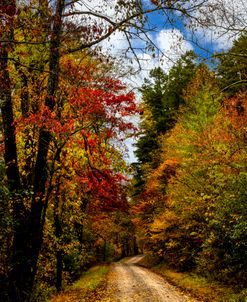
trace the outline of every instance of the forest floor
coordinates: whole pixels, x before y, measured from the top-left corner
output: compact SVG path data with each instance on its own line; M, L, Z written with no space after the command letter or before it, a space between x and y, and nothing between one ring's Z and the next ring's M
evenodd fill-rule
M147 269L137 265L139 261L141 261L143 256L134 256L123 262L118 262L111 265L110 272L108 273L107 284L105 290L99 292L93 300L99 302L193 302L197 301L196 300L184 294L164 280L163 278Z

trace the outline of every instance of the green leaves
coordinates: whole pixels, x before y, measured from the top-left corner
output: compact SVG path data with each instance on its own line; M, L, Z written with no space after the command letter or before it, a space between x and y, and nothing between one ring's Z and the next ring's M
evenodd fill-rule
M215 55L219 60L219 64L216 69L217 78L220 88L231 97L240 91L246 91L247 85L247 59L246 55L247 41L247 34L244 30L241 35L238 39L234 41L234 45L227 53Z
M247 100L246 93L240 93L229 99L225 98L216 83L214 74L204 65L200 65L195 73L194 77L184 91L183 97L184 103L180 105L175 124L169 131L159 136L160 143L156 155L159 159L159 164L155 167L143 166L145 173L143 189L139 194L134 210L137 225L146 235L146 243L153 252L163 256L166 261L173 266L185 270L195 269L200 273L228 283L244 286L247 265L246 242L246 233L247 217L246 206L247 168L246 164L247 160L246 130L247 122ZM162 97L166 98L166 91Z

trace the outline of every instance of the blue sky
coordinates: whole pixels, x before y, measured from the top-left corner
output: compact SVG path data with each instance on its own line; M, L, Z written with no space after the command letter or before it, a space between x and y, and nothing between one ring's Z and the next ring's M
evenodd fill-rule
M247 5L245 0L200 0L180 1L178 0L173 3L179 3L188 9L194 19L193 23L189 23L190 21L186 20L184 25L177 11L173 12L173 23L167 22L167 9L165 13L155 12L148 15L149 23L145 25L155 28L155 31L150 32L148 36L160 50L160 57L162 57L162 52L175 61L177 59L171 56L179 56L187 50L193 50L204 58L210 56L212 51L218 51L228 49L232 44L233 36L230 36L223 27L229 22L233 28L236 25L242 27L244 22L247 27L246 15ZM108 17L114 21L123 19L129 13L128 5L124 6L116 13L115 6L119 0L78 0L77 4L77 10L92 11ZM123 33L118 32L111 36L110 41L103 41L102 45L106 53L111 53L119 58L124 50L129 46L126 38ZM140 60L146 59L150 59L148 66L152 66L156 63L149 57L150 53L146 50L138 50L135 51ZM150 0L140 0L144 8L150 9L155 7ZM144 46L143 42L139 39L135 39L132 45L138 49ZM198 9L192 11L193 5L203 2L202 11ZM208 27L201 27L195 20L196 18L201 20L203 23L207 23ZM171 66L164 57L164 69L168 70ZM136 0L127 0L123 3L132 3L135 7ZM97 22L107 25L105 20L98 18ZM147 69L148 65L144 63L143 70ZM189 24L192 25L193 30L189 30ZM90 22L94 22L94 16ZM232 27L229 32L233 33Z
M186 21L186 26L181 22L178 14L173 14L174 20L173 24L169 23L164 15L160 13L153 13L148 16L149 22L149 26L156 29L148 34L148 38L161 50L156 52L159 56L153 57L151 53L144 47L144 43L139 39L135 39L132 44L135 48L135 54L141 64L141 68L135 76L128 76L125 80L130 89L141 87L144 78L148 77L149 71L155 67L160 66L167 72L183 53L189 50L193 50L203 58L210 58L212 52L225 50L231 47L233 41L237 36L240 28L247 25L247 5L245 0L214 0L205 0L202 12L198 10L193 12L193 17L201 19L202 22L207 21L207 27L203 27L193 20L193 31L189 30L188 21ZM124 60L122 55L129 46L128 41L122 32L116 32L109 40L105 40L101 44L104 52L120 59L124 70L130 61ZM81 1L81 5L77 8L81 10L86 10L90 9L113 19L121 19L127 11L121 11L116 14L114 8L117 0L90 0L86 1ZM133 153L132 141L128 141L126 146L130 147L130 162L135 160ZM138 63L134 60L131 67L138 69ZM150 0L143 0L146 4L150 6ZM201 0L191 0L189 3L196 2ZM129 52L129 56L134 58L133 53ZM136 0L128 0L125 2L133 2ZM228 25L230 29L228 33L226 29ZM192 7L186 2L187 7Z
M180 54L184 53L187 50L192 50L199 55L201 59L210 60L213 53L221 51L225 51L231 47L234 39L238 36L239 32L236 30L236 35L231 35L225 31L224 35L222 30L219 30L219 34L216 33L214 25L207 28L202 28L198 27L196 32L190 32L184 25L179 18L175 18L174 23L172 24L166 22L165 18L160 12L149 14L150 27L155 27L155 32L151 33L153 41L171 57L176 49L173 44L177 44L181 46L181 50ZM133 141L129 140L127 143L129 147L129 159L131 162L136 160L135 155L134 157ZM151 59L147 62L147 66L154 67L157 63L156 59ZM171 66L165 59L164 62L163 68L168 71ZM223 22L223 18L219 18L220 22ZM182 41L177 38L185 38ZM246 18L246 13L242 16ZM242 5L238 8L241 10ZM147 75L146 71L143 75Z
M161 51L159 52L160 58L153 58L150 53L144 51L137 51L137 55L141 60L142 70L136 76L129 79L136 87L140 87L145 77L148 77L149 71L155 67L159 66L168 72L176 60L184 53L189 50L193 50L203 59L210 59L213 52L218 51L226 50L232 46L233 38L226 33L223 36L223 32L216 34L214 26L207 28L202 28L198 26L196 31L190 31L181 21L181 19L174 15L174 23L172 24L168 22L163 14L157 12L149 15L148 18L150 28L155 28L155 31L150 32L149 36ZM126 40L121 38L121 34L119 33L114 37L112 37L113 53L120 53L123 48L127 47ZM133 140L129 138L126 142L129 152L129 156L128 161L132 162L136 160L134 155ZM136 40L138 41L134 41L134 46L138 48L144 46L143 42ZM110 45L106 43L105 46L108 52ZM222 22L221 18L219 17L220 22ZM165 52L163 56L161 52ZM172 61L168 60L172 57Z

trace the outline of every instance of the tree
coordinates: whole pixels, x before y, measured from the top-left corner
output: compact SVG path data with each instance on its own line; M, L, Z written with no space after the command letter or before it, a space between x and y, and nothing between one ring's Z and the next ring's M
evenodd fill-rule
M57 264L56 271L56 288L61 291L61 277L63 262L67 259L75 269L75 262L73 266L69 254L73 255L79 259L80 247L85 245L79 231L83 232L85 217L90 214L96 205L100 210L113 209L121 209L126 202L122 197L123 177L117 169L115 157L119 160L114 147L109 140L116 140L126 132L131 133L134 129L133 125L125 119L127 115L135 113L137 109L134 100L134 93L123 93L125 86L119 81L105 76L102 64L98 68L96 62L92 63L86 58L79 65L73 57L68 57L63 59L61 64L66 76L62 76L60 80L59 95L56 107L52 113L47 107L42 106L38 112L18 119L18 137L21 138L25 135L29 125L30 129L34 129L33 137L37 137L37 133L43 128L50 133L52 138L47 155L47 179L43 201L44 209L48 214L50 224L54 225L54 239L58 244L51 247L50 254L55 252ZM77 253L72 249L67 250L70 240L79 247ZM42 215L42 228L46 230L47 215ZM76 228L70 223L74 214L76 221ZM73 79L69 83L67 79L68 72ZM21 166L21 175L25 174L25 167ZM21 159L25 159L25 153L21 151ZM71 229L71 235L63 230ZM95 79L93 73L98 74ZM84 78L82 83L82 76L84 72ZM76 215L80 213L81 219ZM87 262L82 261L82 266Z
M200 218L200 214L196 211L201 207L197 204L191 206L188 202L194 199L202 184L198 180L196 185L197 173L201 168L201 161L197 162L196 158L196 154L200 155L200 144L197 145L197 138L212 121L219 108L219 104L218 90L215 86L215 81L206 66L201 65L197 70L194 77L183 96L184 104L180 106L176 125L168 132L159 138L163 141L162 148L159 152L160 163L158 167L154 169L146 171L147 178L147 182L137 200L137 204L134 208L146 229L147 241L152 250L156 252L159 256L163 256L173 265L184 269L195 265L195 250L198 249L198 243L189 234L195 227L199 228ZM193 212L193 206L196 210Z
M180 106L184 104L183 90L184 90L190 81L196 69L195 54L189 51L187 54L183 55L171 69L167 75L159 68L155 69L150 72L150 77L143 86L141 90L142 94L141 114L141 134L136 144L136 151L135 151L139 164L138 170L135 175L136 182L135 187L137 191L142 189L138 187L145 185L143 180L146 168L148 171L148 165L155 169L160 162L160 156L159 156L161 145L161 136L163 135L173 128L176 122Z
M216 68L216 72L218 77L219 84L223 91L230 96L232 96L238 92L246 90L247 84L247 75L246 77L247 69L247 59L246 54L247 34L243 33L238 39L234 41L233 47L227 52L223 54L219 54L218 59L219 57L219 63Z
M172 160L177 163L175 171L170 177L167 188L167 199L171 202L157 220L159 224L158 234L153 238L158 238L161 242L161 249L166 260L174 266L180 269L189 270L196 267L196 260L201 248L201 245L208 230L204 215L207 205L204 198L208 195L207 187L210 183L208 173L211 168L204 151L209 145L208 139L205 139L205 129L210 128L220 107L221 97L213 75L206 66L201 65L198 69L194 78L188 86L184 95L185 104L181 109L181 114L175 127L165 139L163 154L164 161ZM153 228L155 230L155 222Z
M63 146L71 134L65 133L71 129L68 118L64 121L59 120L60 108L64 107L64 99L68 97L67 93L61 94L61 88L63 81L58 79L58 64L61 68L59 60L59 37L61 33L61 8L62 2L58 2L56 13L56 21L53 28L51 40L51 48L46 51L50 56L49 63L44 62L44 68L48 67L52 72L41 76L43 89L35 91L29 89L38 87L37 81L41 79L34 72L30 79L22 78L15 81L13 77L10 84L10 77L7 65L8 60L5 47L3 50L6 60L2 60L4 81L0 82L9 88L3 90L2 98L5 98L2 109L5 139L5 150L8 178L14 201L13 215L14 219L14 233L12 249L11 269L9 274L10 286L10 299L16 300L18 295L22 301L29 299L37 269L38 259L42 244L45 219L51 191L49 180L54 172L50 170L50 149L58 142L58 147L56 151L54 161L58 160ZM98 83L98 106L94 109L103 110L101 97L112 98L112 114L116 114L118 107L125 111L125 115L136 109L135 105L129 108L128 101L133 100L133 95L129 94L124 99L123 95L114 97L106 92L112 88L117 94L124 87L119 83L107 79ZM26 128L16 136L15 124L13 118L13 104L19 97L21 101L21 111ZM126 127L131 128L130 124L116 119L114 116L109 116L109 125L113 126L108 132L104 129L106 137L116 134L115 129L122 131ZM23 75L23 69L26 65L22 62L18 62L14 65L9 64L11 68L15 67L18 75ZM15 93L12 100L12 90L10 85L15 85L21 87L20 92ZM30 47L26 49L21 46L15 49L14 55L24 51L30 51ZM37 69L31 65L36 60L34 51L33 61L27 69ZM92 124L98 115L92 112L91 119ZM16 143L18 139L19 160L17 163L17 152ZM34 95L36 103L27 104ZM97 96L97 90L90 92L91 97ZM60 132L60 141L56 142L55 136ZM89 137L84 137L84 141L93 142ZM22 187L15 182L22 181ZM67 69L72 75L72 65L70 65L71 70ZM105 106L111 106L107 100ZM118 102L122 102L123 107L119 106ZM99 125L98 131L103 131ZM85 113L93 109L88 108ZM41 65L38 70L42 72ZM40 95L34 94L42 91ZM19 171L21 172L22 180L20 177ZM21 272L23 278L19 278ZM84 91L83 97L87 96ZM61 123L65 123L62 128ZM23 139L25 148L23 149ZM60 88L57 87L60 82Z
M49 182L50 154L55 142L53 130L44 123L38 128L38 133L29 128L26 134L34 134L33 141L26 137L24 145L28 146L27 151L22 153L24 163L20 163L18 153L24 144L17 141L15 120L21 109L23 116L42 116L54 125L54 120L53 116L59 114L58 108L67 96L61 93L62 58L68 55L80 52L88 48L97 53L94 47L117 31L123 31L128 40L131 36L144 36L149 41L147 32L143 27L146 15L155 11L161 11L166 16L178 11L182 19L193 15L193 11L199 8L196 2L187 9L187 1L176 1L172 3L160 2L151 4L147 7L136 1L130 1L127 6L123 1L117 1L112 18L106 16L99 11L87 7L80 9L77 1L68 2L64 0L50 1L25 1L17 6L15 0L8 1L0 0L0 7L1 20L0 37L1 48L0 52L1 94L1 109L5 150L4 154L7 180L11 196L10 201L13 205L12 217L14 222L13 229L13 238L11 250L11 267L9 275L9 291L10 301L29 301L37 270L38 260L43 241L44 224L47 213L50 193L48 188ZM19 175L23 166L28 174ZM103 8L107 7L108 2L103 0ZM30 158L31 150L35 156ZM134 48L130 45L130 49L134 52Z
M164 144L160 156L162 163L155 169L148 173L148 179L140 198L139 204L134 206L135 221L144 235L147 248L167 261L169 265L184 270L194 269L201 274L229 284L233 284L239 288L244 288L246 273L246 212L243 202L246 198L246 193L243 188L246 184L246 93L240 93L231 98L224 98L218 87L213 73L209 71L207 67L202 65L185 91L184 97L185 105L181 107L180 115L174 128L163 137Z
M155 69L150 72L150 80L146 80L146 84L144 84L141 90L143 97L142 120L141 124L142 128L149 132L138 141L136 153L139 160L144 163L146 161L141 158L141 150L143 150L146 157L151 152L138 146L138 144L142 145L146 139L155 140L160 134L164 134L174 126L179 108L184 102L183 97L183 91L191 79L196 68L195 59L195 54L189 51L187 54L183 55L171 69L167 75L159 68ZM147 143L151 149L152 147L152 143Z

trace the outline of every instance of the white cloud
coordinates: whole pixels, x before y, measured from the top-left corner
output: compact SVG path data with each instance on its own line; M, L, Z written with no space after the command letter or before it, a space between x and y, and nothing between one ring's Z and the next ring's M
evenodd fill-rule
M127 81L130 85L135 85L133 86L139 87L143 84L144 78L149 78L149 74L150 70L156 67L160 67L164 69L165 72L168 72L169 70L184 53L193 49L192 45L184 39L183 34L178 30L176 29L161 30L156 36L150 37L157 46L164 54L159 57L153 57L151 54L143 52L137 55L141 66L141 70L137 74L130 77ZM135 149L132 144L136 143L134 139L130 139L126 142L126 146L129 150L129 162L134 162L137 160L134 154ZM137 61L134 64L137 69L138 66ZM141 97L139 93L137 93L137 98ZM138 118L135 122L138 123Z
M133 65L137 70L139 66L141 69L134 75L129 78L130 81L140 88L143 83L144 79L149 77L149 72L153 69L157 67L161 67L167 73L171 67L175 64L180 57L188 51L193 50L193 48L191 44L185 40L183 34L179 30L175 29L170 29L166 30L162 30L155 35L149 37L157 47L160 51L156 53L155 57L151 54L147 52L143 51L138 53L137 56L140 66L135 61Z
M166 30L161 30L158 34L155 40L159 49L162 51L161 60L165 69L170 69L176 62L180 57L188 51L193 50L193 48L191 44L185 40L185 39L182 33L177 29L168 29Z
M122 32L117 31L111 35L109 39L107 39L100 43L101 48L102 46L102 51L107 54L115 55L119 55L123 53L123 49L124 50L128 48L128 42L125 36Z
M239 35L247 26L247 4L246 0L207 0L204 4L200 9L198 9L194 16L198 20L193 22L194 27L198 30L195 32L193 37L195 41L199 43L199 46L203 41L205 45L210 43L213 50L218 51L227 49L231 47L233 42Z
M213 52L216 51L225 50L231 47L236 36L232 36L225 34L221 33L219 30L214 27L209 27L211 28L198 28L195 35L194 36L193 40L199 47L203 47L205 49Z
M193 49L192 45L189 42L185 41L183 34L177 29L168 29L166 30L161 30L158 34L156 38L159 48L163 51L176 56L180 56L186 52L186 51L191 50Z

